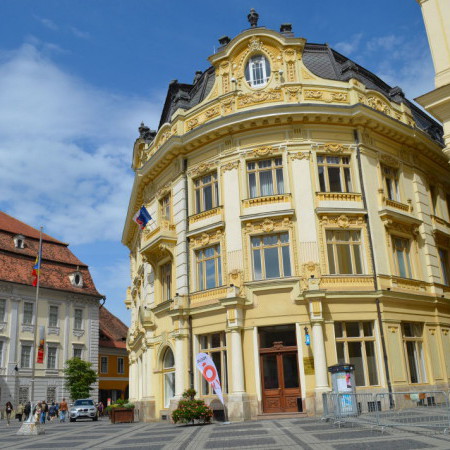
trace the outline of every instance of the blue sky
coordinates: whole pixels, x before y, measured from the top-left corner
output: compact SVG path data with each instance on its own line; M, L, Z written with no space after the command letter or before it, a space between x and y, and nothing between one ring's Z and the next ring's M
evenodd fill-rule
M130 168L133 144L140 121L156 128L169 81L192 82L196 70L208 68L207 58L218 47L218 38L224 35L234 37L249 26L246 17L250 8L255 8L260 15L259 25L278 30L281 23L292 23L295 34L311 42L326 43L375 73L392 86L399 85L410 99L433 89L434 73L419 4L415 0L347 1L324 0L317 2L254 0L250 3L234 0L225 2L153 0L2 0L0 4L0 181L0 209L35 227L44 226L45 232L69 243L73 252L89 266L99 291L107 296L106 306L127 324L131 321L123 303L129 280L128 251L120 242L133 176Z

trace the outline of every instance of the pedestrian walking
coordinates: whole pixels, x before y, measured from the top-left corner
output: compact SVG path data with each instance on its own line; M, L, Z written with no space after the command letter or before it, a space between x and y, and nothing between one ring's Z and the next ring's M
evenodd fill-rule
M49 408L49 412L48 416L50 421L53 421L56 415L56 410L57 412L56 406L54 401L53 400Z
M25 405L24 408L24 421L28 420L29 416L31 412L31 404L29 400Z
M103 403L100 401L98 404L98 413L100 417L103 417L104 407Z
M46 423L46 419L48 412L48 406L44 399L41 403L41 409L40 422L41 424L45 424Z
M60 419L60 423L65 422L68 409L68 405L65 399L66 398L63 398L59 405Z
M7 426L10 426L10 420L13 409L13 406L11 402L9 400L6 404L5 410L7 421Z
M17 418L20 423L22 421L22 417L24 412L24 405L20 402L18 406L17 407L16 412L16 416L15 414L16 420Z

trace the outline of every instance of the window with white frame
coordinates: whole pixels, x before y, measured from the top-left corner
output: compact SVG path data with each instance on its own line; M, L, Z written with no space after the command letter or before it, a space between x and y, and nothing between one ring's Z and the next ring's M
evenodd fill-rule
M49 315L48 320L49 318L48 325L50 327L57 327L58 325L58 306L52 305L50 305L49 308Z
M168 300L172 298L171 290L172 284L172 262L167 263L160 266L160 275L162 294L162 301Z
M199 338L200 351L209 355L210 355L216 367L217 371L222 387L223 392L228 393L227 366L227 355L226 336L224 332L216 333L204 335L200 335ZM201 387L200 391L201 395L213 395L214 393L209 384L202 376L201 378Z
M344 156L318 155L317 158L320 192L352 192L351 170L350 163L350 156Z
M175 362L173 353L171 349L169 348L165 351L162 363L163 380L164 388L164 407L167 408L170 406L170 399L174 397L175 393Z
M337 358L339 364L349 363L355 365L355 380L356 386L379 385L376 354L375 349L374 322L370 321L362 322L334 322Z
M438 189L437 187L433 185L429 185L430 196L431 202L431 207L432 213L433 215L438 216Z
M80 347L73 346L73 357L76 358L82 359L82 355L83 349Z
M358 230L326 230L326 237L329 274L345 275L352 274L363 274L363 266L361 254L361 232Z
M47 369L56 369L57 367L57 347L53 346L48 346L47 351Z
M34 307L33 303L26 302L24 303L23 314L23 324L29 325L33 324L33 315Z
M100 370L102 374L108 373L108 357L106 356L102 356L101 359Z
M251 237L251 244L253 267L253 276L254 280L259 280L273 278L287 277L291 276L290 246L289 241L289 232L258 236Z
M400 202L399 185L399 170L395 168L384 165L382 165L382 169L383 183L386 197L390 200L396 201Z
M0 367L3 367L3 362L4 346L4 341L0 340Z
M271 70L269 62L267 58L264 55L260 54L259 55L255 55L250 58L245 68L245 77L248 84L252 87L262 87L267 84L271 74Z
M74 329L80 330L83 329L83 310L81 309L75 309L74 312Z
M392 236L392 243L394 258L395 271L398 276L405 278L413 278L413 274L411 262L410 258L411 240L402 237Z
M249 197L252 198L284 193L284 184L282 158L276 158L254 161L247 162L247 169L249 192Z
M119 374L123 374L125 373L124 362L124 358L120 357L118 357L117 360L117 373Z
M20 386L19 389L19 403L21 403L24 405L30 400L29 389L29 387L27 386Z
M403 335L409 380L409 382L413 384L418 383L426 383L426 374L423 347L423 324L417 323L403 323L402 325Z
M6 300L4 299L0 299L0 322L4 322L5 321L6 309Z
M31 357L32 345L30 344L22 344L21 347L21 358L20 367L23 368L31 368Z
M195 212L198 213L205 211L210 210L219 206L219 194L217 177L217 173L215 172L205 175L194 180L195 206Z
M54 386L48 386L47 389L47 394L46 399L47 397L47 403L50 404L53 402L56 402L57 398L56 393L56 387Z
M197 283L197 290L205 290L215 288L222 285L222 275L221 258L220 245L218 244L213 246L201 249L196 251Z
M441 270L441 275L443 284L449 286L450 282L450 263L448 250L443 248L439 248L438 250Z
M171 198L170 194L165 195L160 201L161 219L169 221L171 220Z

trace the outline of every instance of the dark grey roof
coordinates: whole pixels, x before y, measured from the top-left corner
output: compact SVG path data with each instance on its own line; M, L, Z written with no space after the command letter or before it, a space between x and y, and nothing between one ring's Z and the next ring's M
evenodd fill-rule
M418 127L429 135L434 140L443 145L443 131L441 125L430 116L404 97L403 91L398 87L391 87L377 76L338 52L330 48L328 44L322 44L306 43L303 54L303 61L306 67L314 74L322 78L341 81L347 81L352 78L357 79L369 89L380 92L388 98L398 103L405 103L411 110ZM189 109L201 103L211 91L215 78L214 68L210 67L202 73L197 72L193 84L182 84L175 80L170 83L166 99L159 124L159 128L165 123L170 121L173 114L178 108Z

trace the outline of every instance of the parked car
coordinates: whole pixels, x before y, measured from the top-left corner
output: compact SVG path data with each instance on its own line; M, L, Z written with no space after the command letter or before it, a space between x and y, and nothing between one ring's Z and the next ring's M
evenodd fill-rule
M94 402L92 399L77 399L74 403L70 408L69 413L70 422L74 422L78 419L87 418L91 419L94 421L98 421L98 412Z

